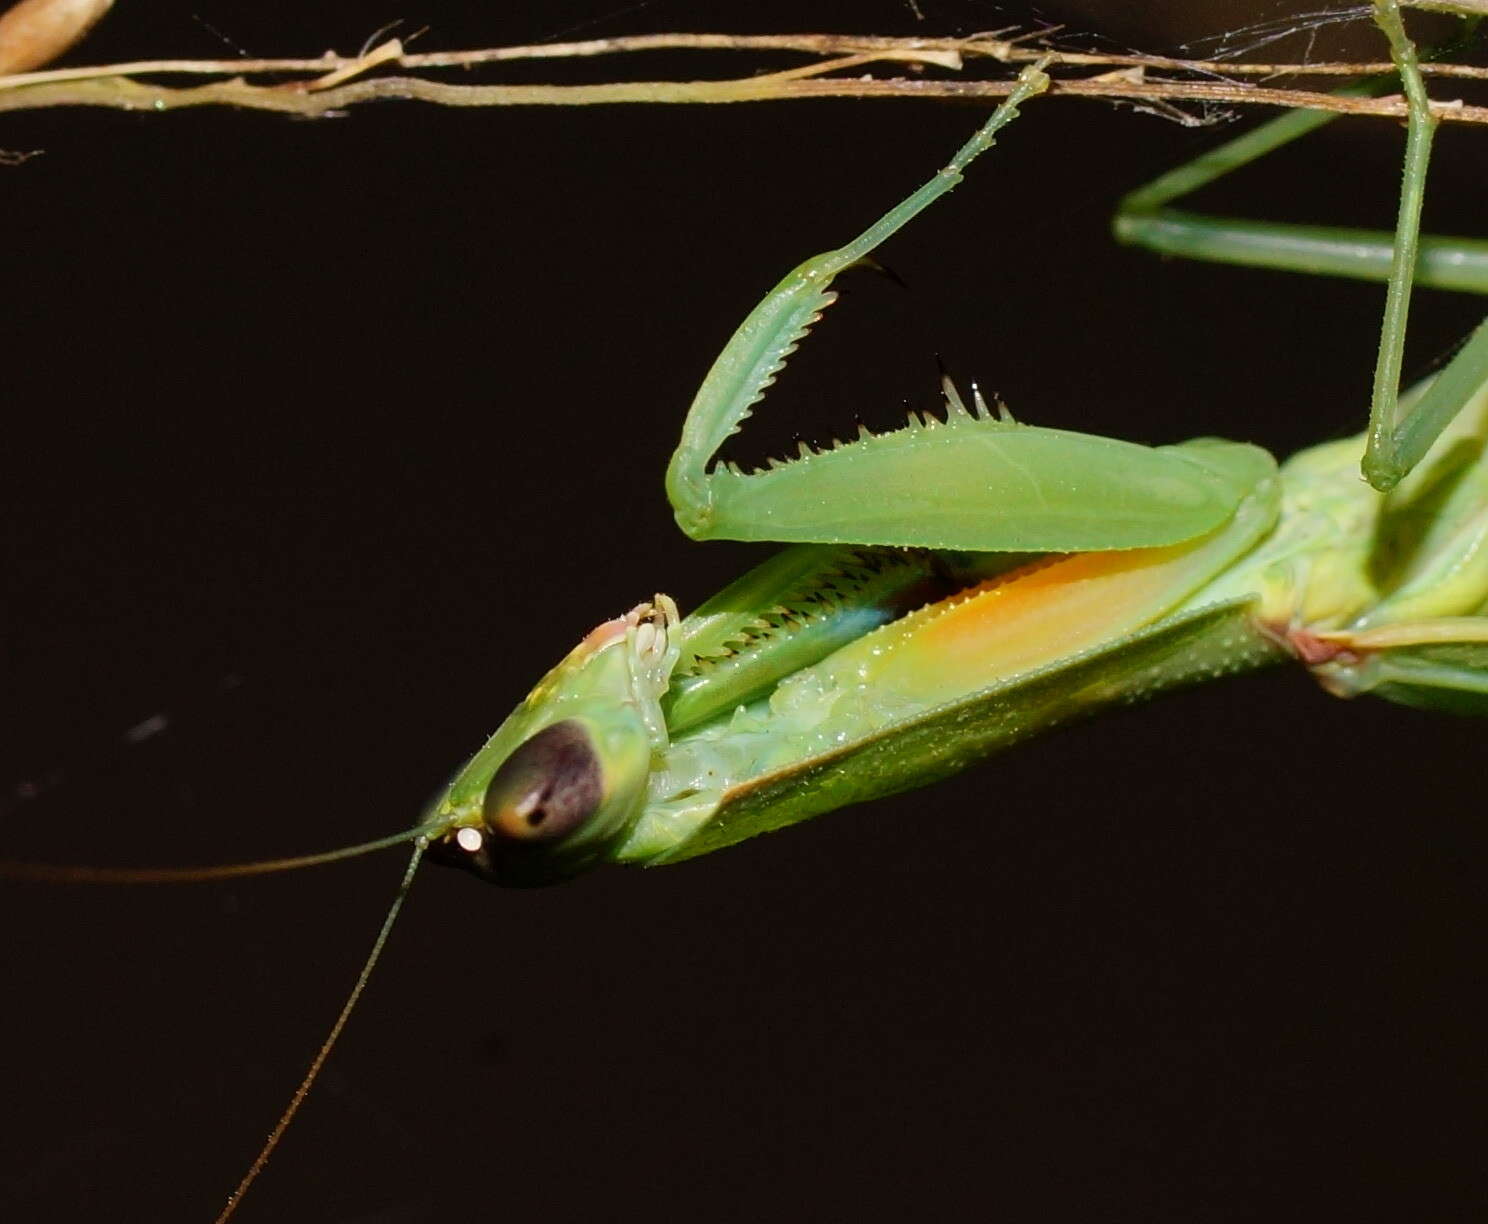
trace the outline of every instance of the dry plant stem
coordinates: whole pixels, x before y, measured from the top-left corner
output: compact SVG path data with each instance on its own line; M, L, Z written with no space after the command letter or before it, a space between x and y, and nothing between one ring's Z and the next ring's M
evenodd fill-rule
M1018 38L912 39L830 34L776 35L664 34L412 55L394 38L357 57L216 61L151 61L0 76L0 111L75 105L158 111L201 105L226 105L313 117L372 100L417 100L445 106L585 105L623 103L723 103L827 97L1002 98L1013 88L1010 82L827 77L872 62L895 61L956 71L970 57L1017 63L1046 55L1056 66L1107 68L1104 75L1055 81L1049 93L1147 103L1251 104L1401 118L1408 113L1401 98L1347 98L1312 90L1251 85L1231 78L1250 75L1357 75L1391 70L1390 64L1238 64L1144 56L1053 52L1025 45L1038 32ZM621 82L587 85L465 85L403 75L353 80L380 66L423 70L532 59L558 59L676 49L704 51L796 52L823 57L819 62L743 79ZM1488 123L1488 109L1450 101L1432 106L1437 118L1451 122ZM180 89L134 79L146 75L223 75L231 78ZM1439 76L1488 79L1488 67L1436 64L1421 69ZM246 78L267 73L315 73L311 80L255 84ZM1200 74L1207 80L1150 78L1153 71Z
M315 117L373 100L417 100L445 106L499 106L753 102L831 97L992 99L1004 97L1014 88L1011 81L958 81L891 79L784 79L780 75L718 81L621 82L592 85L453 85L411 77L385 77L351 82L311 92L304 86L255 86L239 78L180 89L142 83L122 76L0 88L0 111L75 105L159 111L202 105L225 105ZM1348 98L1302 89L1281 89L1215 81L1145 81L1121 75L1053 82L1048 95L1154 102L1249 104L1405 119L1408 109L1402 98ZM1488 107L1437 101L1432 112L1443 122L1488 124Z
M1046 54L1053 65L1193 72L1215 77L1342 76L1382 74L1394 71L1391 62L1241 63L1133 54L1114 54L1053 51L1025 45L1031 36L1007 39L982 34L965 38L905 38L831 34L743 35L667 33L534 45L414 54L406 53L396 38L359 57L345 57L329 52L315 58L207 60L153 60L55 70L0 78L0 89L46 82L160 73L238 77L269 73L363 71L373 63L388 60L412 70L541 59L569 59L665 50L792 52L822 56L869 54L879 59L959 68L962 59L984 58L1006 63L1030 62ZM1422 63L1422 75L1488 80L1488 68L1475 65Z

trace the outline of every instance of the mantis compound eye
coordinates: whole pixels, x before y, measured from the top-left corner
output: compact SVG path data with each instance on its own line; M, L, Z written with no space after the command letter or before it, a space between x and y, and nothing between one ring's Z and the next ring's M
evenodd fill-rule
M523 887L558 882L611 858L624 841L644 805L651 764L651 744L645 720L626 702L615 703L545 725L517 743L491 772L483 774L456 800L461 819L428 847L431 859L463 868L492 883ZM465 785L458 775L450 791Z
M552 842L564 838L585 824L597 812L604 794L602 766L589 735L581 724L572 719L553 723L523 742L496 771L487 787L483 804L483 823L490 836L499 842L524 844Z

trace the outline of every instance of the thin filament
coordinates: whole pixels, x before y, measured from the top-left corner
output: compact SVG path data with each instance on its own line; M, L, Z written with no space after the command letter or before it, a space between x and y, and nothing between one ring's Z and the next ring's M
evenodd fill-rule
M272 873L309 867L367 854L445 831L443 822L422 825L367 842L307 855L238 863L182 867L120 868L39 863L0 859L0 878L47 883L110 884L138 884L200 882Z
M263 1169L307 1096L359 999L377 962L411 885L414 874L428 844L427 838L416 829L417 839L397 892L359 974L338 1015L283 1113L249 1168L228 1198L214 1224L224 1224L234 1213L249 1188Z

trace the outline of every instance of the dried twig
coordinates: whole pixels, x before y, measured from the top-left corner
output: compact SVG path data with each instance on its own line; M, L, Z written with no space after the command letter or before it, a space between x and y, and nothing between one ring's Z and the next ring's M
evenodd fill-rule
M716 103L833 97L999 99L1012 88L1010 81L834 75L872 63L907 63L919 70L960 71L969 60L988 59L1007 64L1051 54L1054 67L1073 70L1055 79L1049 94L1158 103L1218 103L1322 110L1402 119L1407 111L1401 98L1340 97L1320 89L1251 84L1243 78L1359 76L1390 70L1388 63L1250 64L1146 56L1047 51L1024 39L984 35L961 39L888 38L853 35L784 35L658 34L528 46L411 54L394 38L355 58L328 53L318 58L211 61L148 61L0 76L0 111L74 105L158 111L201 105L226 105L314 117L372 100L407 99L449 106L590 105L604 103ZM662 50L785 52L823 57L816 62L763 75L715 80L620 81L583 85L450 84L419 75L365 75L388 68L416 72L523 60L577 58ZM1488 124L1488 108L1453 100L1434 103L1442 121ZM1442 79L1488 79L1488 67L1429 63L1422 70ZM228 77L194 86L170 86L139 78L184 75ZM250 77L308 75L304 80L256 82ZM1093 67L1107 70L1094 76L1073 74Z

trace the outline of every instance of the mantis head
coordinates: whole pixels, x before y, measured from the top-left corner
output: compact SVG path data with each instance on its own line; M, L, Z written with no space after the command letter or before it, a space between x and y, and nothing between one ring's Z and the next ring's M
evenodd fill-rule
M623 616L599 625L546 676L456 777L426 819L444 830L429 846L434 860L465 868L494 883L519 886L549 883L571 876L598 861L627 834L643 808L653 755L668 743L660 702L679 651L672 641L678 616L670 598L660 595Z

